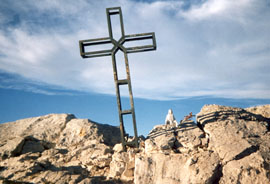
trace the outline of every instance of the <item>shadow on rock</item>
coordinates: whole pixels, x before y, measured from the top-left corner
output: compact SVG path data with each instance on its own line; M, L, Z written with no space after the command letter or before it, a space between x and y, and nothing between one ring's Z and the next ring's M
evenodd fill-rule
M119 127L115 127L110 125L105 124L101 124L94 122L97 126L98 131L98 135L103 135L103 140L106 145L113 146L116 144L121 142L120 129Z
M2 184L35 184L30 182L25 182L13 180L3 179L5 178L0 178L0 181L2 181Z
M261 115L252 113L243 109L240 111L227 110L221 111L217 111L201 115L197 116L198 127L199 126L201 126L201 128L204 128L205 125L209 123L217 122L219 120L225 120L232 116L238 119L241 119L247 121L256 121L261 122L263 121L268 123L268 129L270 132L270 118L265 117Z
M147 137L147 139L150 138L155 138L163 135L167 135L172 133L177 134L177 132L182 131L182 132L187 131L194 129L198 127L197 124L192 121L190 121L182 123L176 127L166 127L166 125L162 125L163 127L164 128L156 129L152 130Z

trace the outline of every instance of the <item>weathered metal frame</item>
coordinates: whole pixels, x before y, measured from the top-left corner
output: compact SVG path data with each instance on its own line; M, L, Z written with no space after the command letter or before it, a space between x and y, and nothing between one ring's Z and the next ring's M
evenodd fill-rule
M156 41L154 32L148 33L125 35L124 28L122 12L120 7L115 7L111 8L106 9L109 37L95 39L81 40L79 41L80 53L83 58L89 58L107 56L112 56L112 62L114 77L116 91L118 110L120 124L121 138L123 149L126 150L126 146L138 147L138 138L136 121L134 103L131 82L128 58L127 54L130 53L143 52L147 51L156 50ZM124 54L125 63L126 71L126 79L119 79L117 71L116 59L115 54L119 51L117 50L121 50ZM128 137L126 137L126 133L124 127L124 115L128 115L126 114L131 114L132 116L134 132L134 140L128 143ZM122 107L120 93L120 85L128 85L129 92L129 96L131 109L127 110L123 110ZM111 18L112 15L119 15L120 21L121 33L121 37L117 42L113 37L112 25ZM127 42L141 40L147 40L152 39L152 44L133 47L124 47L124 43ZM112 49L102 50L87 52L85 51L85 47L98 45L111 44L113 45Z

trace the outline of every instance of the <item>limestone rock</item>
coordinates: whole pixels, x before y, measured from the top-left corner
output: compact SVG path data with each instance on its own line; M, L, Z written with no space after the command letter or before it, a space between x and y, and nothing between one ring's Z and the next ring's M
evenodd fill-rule
M218 157L216 154L209 152L205 152L202 154L194 154L190 155L182 154L174 154L166 155L162 153L154 153L150 156L136 156L135 165L135 174L134 182L137 183L162 184L167 183L175 184L184 183L212 183L215 181L219 167L219 162ZM207 162L204 161L207 160Z
M110 164L110 172L108 176L108 178L114 178L127 182L133 182L134 176L135 163L135 159L136 149L128 149L127 152L118 151L113 154L111 163Z
M49 115L21 120L14 122L0 124L0 181L17 183L21 182L42 183L97 183L105 181L110 169L110 165L113 153L112 146L120 142L120 133L119 128L107 125L98 124L89 120L76 119L74 115L64 114L52 114ZM115 183L119 183L116 179Z
M206 146L207 140L205 133L198 127L194 121L187 121L183 123L182 123L177 127L165 125L161 126L157 126L149 133L148 138L145 142L145 149L146 153L154 152L159 150L160 151L166 152L170 151L177 152L192 150L198 147L202 147Z
M264 116L262 117L270 118L270 106L269 104L267 105L258 106L247 108L245 110L254 114Z
M205 105L197 116L197 121L203 129L209 136L209 149L218 154L222 163L222 171L223 175L221 179L221 183L253 183L259 181L258 183L270 183L270 174L269 167L270 161L269 156L270 146L269 142L270 138L270 134L269 130L270 120L267 116L269 112L269 106L261 107L257 107L255 111L254 108L245 109L222 106L214 105ZM263 115L258 113L263 111Z
M123 147L121 143L117 144L115 144L114 148L113 146L113 151L117 153L122 151L123 149Z
M255 152L241 159L237 159L233 160L225 165L223 168L223 176L221 179L220 183L236 183L234 184L241 183L258 183L264 184L269 183L269 174L269 169L268 171L261 165L264 161L263 157L257 152Z
M134 183L147 183L151 184L162 183L210 183L214 181L218 178L220 165L218 155L210 151L200 152L199 148L207 147L208 142L204 131L203 131L192 121L186 121L177 127L171 126L156 126L150 133L145 141L145 152L136 155L135 164ZM208 159L208 163L204 161Z
M181 146L179 150L182 151L187 150L192 150L196 149L200 147L201 148L206 147L208 142L208 138L204 131L203 131L192 121L187 121L181 124L180 124L179 128L177 131L177 139Z
M180 124L178 127L171 127L159 125L154 127L145 141L145 151L136 155L135 162L134 182L137 184L143 183L154 184L165 183L176 184L189 183L193 184L202 183L218 183L222 184L233 183L270 183L270 121L269 116L270 110L269 105L258 107L245 109L214 105L205 105L197 116L197 124L191 121Z
M25 139L22 137L16 137L12 138L13 139L3 141L3 142L0 148L0 155L2 158L6 158L7 157L19 155L21 153L24 143Z

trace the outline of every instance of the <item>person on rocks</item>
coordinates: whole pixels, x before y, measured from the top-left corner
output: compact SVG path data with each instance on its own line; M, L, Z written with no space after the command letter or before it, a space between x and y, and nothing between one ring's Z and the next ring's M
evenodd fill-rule
M173 112L171 108L170 110L169 108L168 113L165 120L165 125L172 125L176 127L177 127L177 122L173 114Z

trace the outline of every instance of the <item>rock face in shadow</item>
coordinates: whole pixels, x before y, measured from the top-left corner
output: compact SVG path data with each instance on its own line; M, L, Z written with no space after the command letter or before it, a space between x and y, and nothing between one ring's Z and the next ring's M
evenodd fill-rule
M249 108L245 109L213 105L205 105L197 115L196 121L186 121L178 126L164 125L156 125L146 138L140 137L140 148L128 148L127 152L123 152L120 142L120 132L118 127L100 124L84 119L76 119L74 115L64 114L54 114L21 120L15 122L0 124L0 183L73 183L90 184L97 183L101 184L118 183L153 184L197 184L201 183L212 184L225 184L230 183L237 184L262 183L260 184L270 183L270 105Z
M233 183L237 184L242 183L270 183L270 153L270 105L256 107L245 109L221 106L217 105L205 105L197 115L197 124L191 121L184 123L177 127L171 127L163 125L156 126L150 133L145 142L145 147L144 152L136 155L134 178L135 183L161 184L166 183L174 184L185 183L218 183L222 184Z

